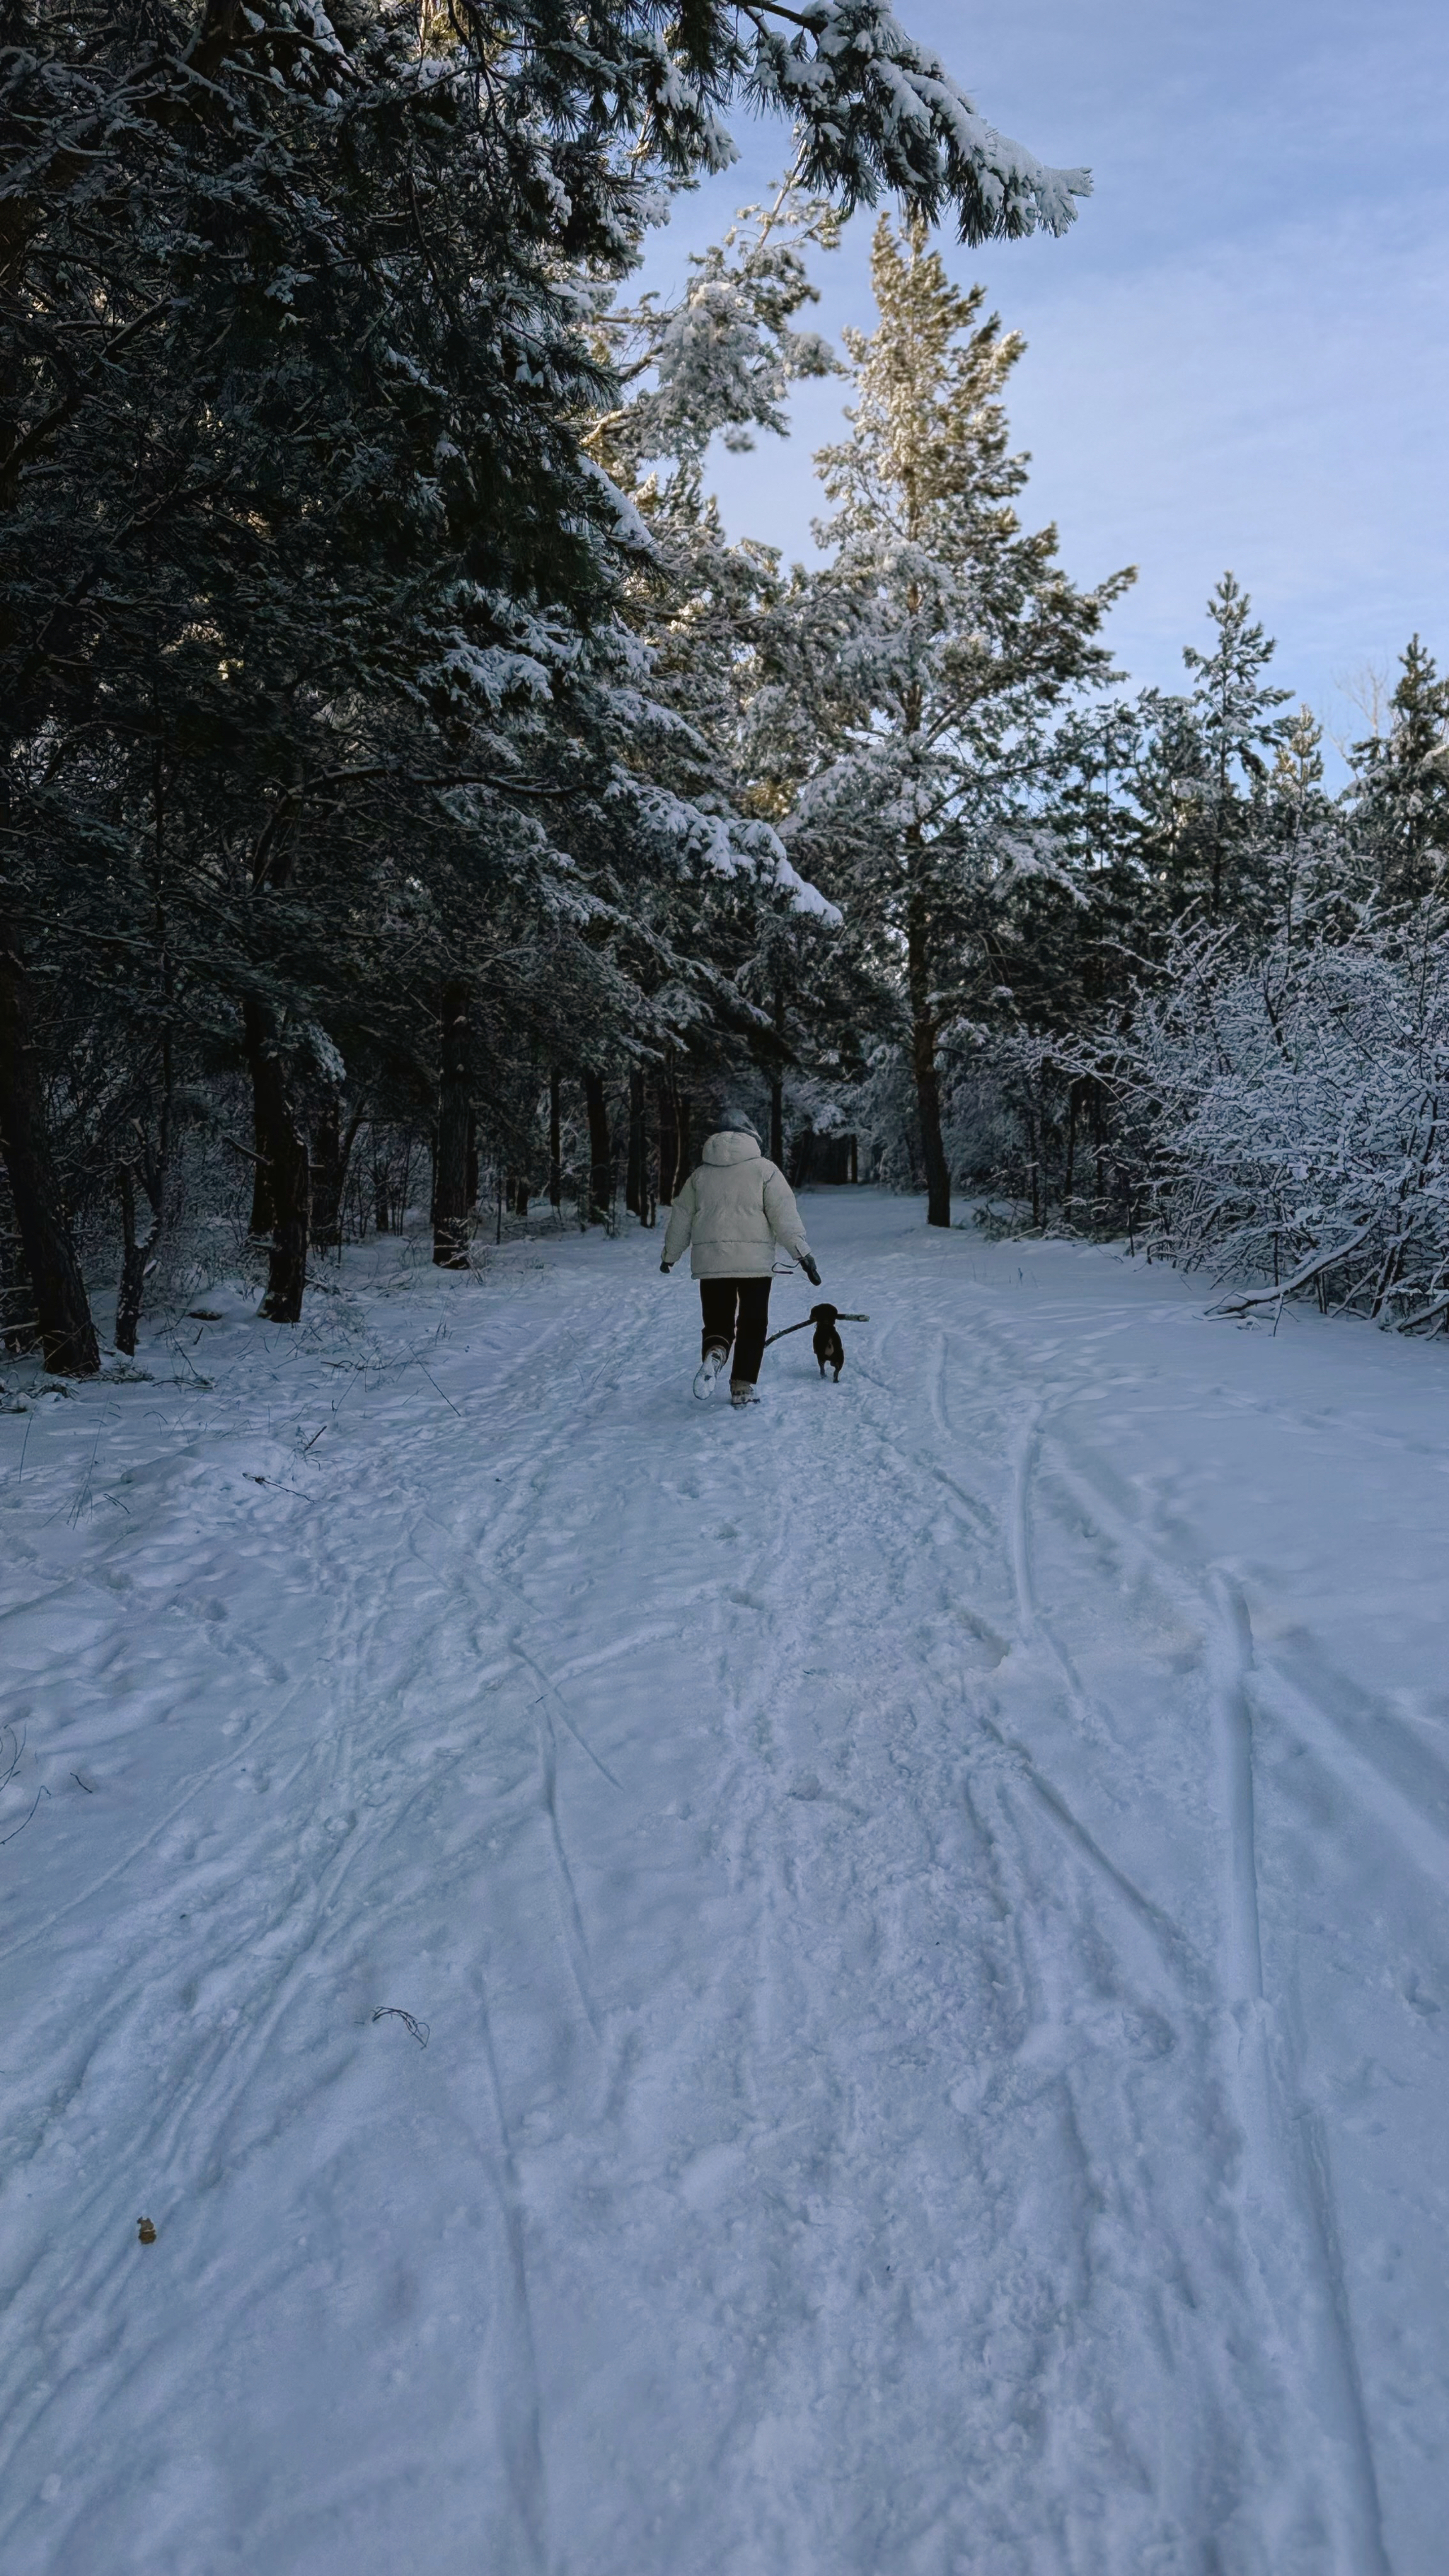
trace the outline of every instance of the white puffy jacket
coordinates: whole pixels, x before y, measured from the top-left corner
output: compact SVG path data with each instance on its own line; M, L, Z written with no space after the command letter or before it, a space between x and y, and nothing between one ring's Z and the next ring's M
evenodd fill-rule
M770 1276L777 1242L799 1261L808 1255L809 1247L794 1196L779 1167L763 1156L757 1139L745 1132L725 1130L706 1138L700 1164L676 1194L665 1240L663 1259L672 1265L689 1245L694 1278Z

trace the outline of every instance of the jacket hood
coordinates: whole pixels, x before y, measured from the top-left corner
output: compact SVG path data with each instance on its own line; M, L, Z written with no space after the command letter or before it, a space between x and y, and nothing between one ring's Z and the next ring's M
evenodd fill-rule
M711 1134L703 1145L701 1159L705 1165L724 1166L761 1158L761 1147L755 1136L730 1128Z

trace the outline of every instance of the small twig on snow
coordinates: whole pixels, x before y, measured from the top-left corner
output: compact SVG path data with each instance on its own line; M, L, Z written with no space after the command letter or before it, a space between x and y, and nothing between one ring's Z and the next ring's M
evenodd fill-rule
M441 1388L422 1360L418 1358L416 1362L442 1399L460 1418L464 1418L461 1409Z
M426 2048L430 2033L430 2025L415 2018L410 2012L398 2007L380 2007L375 2009L371 2017L373 2022L388 2016L401 2018L406 2027L421 2047Z
M12 1833L0 1839L0 1848L2 1848L21 1833L32 1819L42 1798L49 1798L50 1791L42 1785L38 1790L31 1807L19 1826L14 1829Z

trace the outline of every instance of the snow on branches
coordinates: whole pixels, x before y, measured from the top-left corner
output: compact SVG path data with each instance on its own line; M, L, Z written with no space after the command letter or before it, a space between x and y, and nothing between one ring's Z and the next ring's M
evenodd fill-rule
M913 40L883 0L818 0L799 11L769 5L741 10L757 37L747 76L751 93L764 104L779 104L793 117L800 138L802 171L809 184L830 190L848 205L895 193L930 222L951 211L966 242L1067 230L1091 184L1087 171L1050 169L987 123L936 55Z
M1143 997L1115 1070L1118 1092L1143 1120L1154 1171L1161 1247L1173 1260L1235 1283L1217 1311L1244 1314L1311 1291L1324 1311L1354 1311L1401 1330L1444 1329L1449 1310L1449 918L1427 904L1406 919L1384 923L1364 916L1341 938L1285 926L1260 955L1245 957L1225 934L1187 928L1175 939L1157 990Z

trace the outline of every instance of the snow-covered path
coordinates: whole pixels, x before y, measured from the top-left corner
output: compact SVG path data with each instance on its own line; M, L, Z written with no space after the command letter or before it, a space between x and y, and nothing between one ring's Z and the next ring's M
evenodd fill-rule
M839 1388L819 1383L804 1334L770 1352L758 1410L693 1405L694 1291L657 1275L658 1235L512 1247L480 1285L370 1245L299 1337L257 1326L234 1293L183 1332L193 1383L158 1339L151 1383L89 1389L0 1420L0 1679L25 1750L0 1812L0 2523L6 2576L1137 2576L1438 2576L1449 2451L1449 1361L1301 1314L1252 1330L1207 1321L1193 1286L1105 1251L928 1234L913 1203L846 1191L806 1201L829 1296L868 1309ZM807 1309L797 1280L777 1288L777 1323Z

